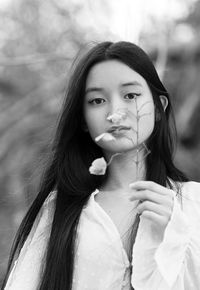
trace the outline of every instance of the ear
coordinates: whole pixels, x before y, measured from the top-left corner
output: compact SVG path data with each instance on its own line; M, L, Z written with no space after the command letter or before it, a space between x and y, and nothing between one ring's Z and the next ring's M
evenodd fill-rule
M168 100L166 96L162 95L159 96L164 110L165 111L168 105Z

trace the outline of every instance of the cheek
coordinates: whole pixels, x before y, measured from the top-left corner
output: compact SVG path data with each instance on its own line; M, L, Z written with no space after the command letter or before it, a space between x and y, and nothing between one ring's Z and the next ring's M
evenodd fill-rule
M86 110L84 115L86 124L89 131L89 133L93 139L99 135L103 132L104 132L105 128L104 124L104 120L101 114L98 114L98 112L91 112L87 110Z
M140 117L138 127L138 137L141 142L143 142L147 140L150 136L153 131L155 124L155 115L154 108L150 108L152 109L148 110L148 113L145 114L145 113Z

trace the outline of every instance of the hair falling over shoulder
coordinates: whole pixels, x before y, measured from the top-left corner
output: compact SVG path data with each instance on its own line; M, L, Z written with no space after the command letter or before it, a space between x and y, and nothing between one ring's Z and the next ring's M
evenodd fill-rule
M139 73L147 82L152 92L155 105L160 114L160 119L159 124L155 124L154 130L148 142L148 148L152 151L146 160L146 180L150 180L165 186L167 185L171 186L170 179L177 181L187 181L186 176L179 170L175 166L172 159L174 151L175 137L175 125L172 116L172 110L169 95L159 78L152 62L146 53L139 47L134 44L127 42L103 42L96 45L85 54L78 62L70 79L66 95L66 99L60 117L53 145L52 156L46 169L41 179L40 189L38 194L23 220L17 233L12 249L5 278L3 284L2 289L4 289L14 260L18 255L22 247L45 200L54 188L57 192L57 196L50 238L48 244L46 258L43 272L38 285L38 290L55 290L72 289L73 269L75 253L75 244L77 237L77 229L81 213L84 206L87 202L90 194L104 182L108 175L100 176L91 175L88 169L93 160L102 156L101 150L92 140L88 133L83 130L82 122L83 118L83 100L87 76L91 68L96 64L103 61L112 59L120 61ZM165 95L168 99L168 107L164 113L159 97L159 94Z

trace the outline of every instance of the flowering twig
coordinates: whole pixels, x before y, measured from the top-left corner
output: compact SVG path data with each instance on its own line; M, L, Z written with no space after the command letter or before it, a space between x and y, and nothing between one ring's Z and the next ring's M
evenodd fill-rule
M138 108L138 106L137 99L133 99L135 100L136 114L132 112L128 111L128 109L123 110L123 111L119 109L113 114L107 117L107 120L112 121L112 123L116 124L120 124L121 121L126 118L127 114L130 113L136 120L136 128L132 128L132 130L136 135L136 144L134 143L133 139L126 136L125 137L131 141L133 145L136 145L136 160L134 158L133 161L136 165L136 180L138 180L139 176L139 163L145 159L150 152L150 150L149 150L144 142L142 144L142 148L140 147L139 149L139 122L142 117L152 114L152 112L151 112L140 114L141 110L149 103L151 103L151 101L146 102L139 107L141 108ZM91 174L101 175L105 174L106 168L111 164L113 160L117 155L124 154L124 152L120 152L113 154L110 159L107 163L103 157L95 160L93 162L89 169L89 170ZM112 141L116 141L116 138L110 133L105 132L95 138L95 141L98 142L101 140L107 142ZM146 152L142 158L140 160L139 155L139 154L141 150L145 150Z

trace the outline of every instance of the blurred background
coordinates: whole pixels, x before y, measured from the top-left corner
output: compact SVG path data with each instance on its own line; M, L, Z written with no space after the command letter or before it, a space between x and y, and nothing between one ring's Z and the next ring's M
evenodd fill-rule
M175 160L176 164L193 180L200 181L200 39L200 1L195 0L73 0L0 0L0 169L0 282L5 269L12 240L22 218L31 202L36 194L40 177L53 136L64 96L71 64L75 56L86 44L103 40L125 40L135 42L148 52L154 62L159 74L172 96L178 133L178 145Z

